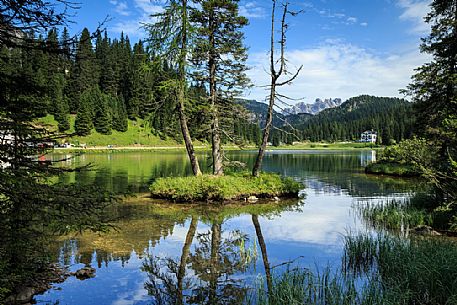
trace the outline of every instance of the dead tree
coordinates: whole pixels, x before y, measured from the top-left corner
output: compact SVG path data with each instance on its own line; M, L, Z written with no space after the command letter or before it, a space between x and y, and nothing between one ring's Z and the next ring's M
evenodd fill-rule
M253 176L257 177L259 174L272 126L274 109L276 101L282 102L285 99L291 99L286 96L278 93L276 88L291 84L298 75L302 68L301 65L294 74L289 78L285 80L280 80L281 76L289 75L286 65L287 61L285 57L286 33L288 26L286 19L287 14L294 16L298 13L287 10L290 3L286 2L282 5L283 7L281 22L280 39L278 42L275 42L275 22L276 0L272 0L271 30L270 53L270 72L271 82L269 86L270 91L268 99L269 99L269 106L261 144L259 150L252 172ZM275 60L275 43L279 43L280 47L280 56L278 60ZM275 66L279 63L279 67Z

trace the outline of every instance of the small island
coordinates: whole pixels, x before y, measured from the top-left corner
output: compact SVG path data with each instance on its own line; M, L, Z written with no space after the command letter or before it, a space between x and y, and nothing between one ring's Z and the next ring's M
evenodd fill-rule
M184 177L173 177L159 178L154 181L150 187L152 197L170 200L174 202L228 202L240 200L255 202L260 198L270 198L274 200L279 200L279 197L298 197L298 193L303 187L302 183L296 181L289 177L282 177L278 174L272 173L261 173L257 178L246 172L232 173L221 176L209 175L204 175Z

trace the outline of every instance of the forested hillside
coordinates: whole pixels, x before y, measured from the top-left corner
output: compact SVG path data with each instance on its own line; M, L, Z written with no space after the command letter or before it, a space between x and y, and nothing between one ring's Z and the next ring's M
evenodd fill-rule
M65 28L60 35L55 28L47 33L47 37L37 36L32 32L24 34L38 47L25 50L2 47L0 51L1 68L10 75L20 74L27 75L37 87L44 88L46 96L24 96L34 107L33 117L43 117L49 114L54 116L60 132L75 133L81 138L91 134L110 135L113 131L125 133L130 126L137 126L143 133L178 142L182 141L177 120L176 104L171 101L174 97L162 84L176 74L166 61L154 56L154 51L140 40L132 46L129 38L121 34L120 38L109 38L105 32L91 35L88 29L83 30L76 45L68 45L69 35ZM372 129L378 132L381 144L389 144L411 136L413 117L410 104L403 99L365 96L353 97L337 107L325 110L316 115L300 114L285 116L275 111L273 123L275 128L269 139L276 144L303 140L316 141L334 141L357 140L361 132ZM223 142L240 143L259 143L268 105L251 100L238 100L223 121ZM209 141L209 106L205 103L207 95L206 89L198 85L191 85L187 87L189 99L187 107L190 131L194 138L204 142ZM58 52L42 52L39 46L54 48ZM132 140L128 143L140 144L144 142ZM70 113L76 117L70 121Z
M404 99L381 97L364 95L351 98L338 107L325 110L302 124L296 125L296 128L299 132L301 139L315 141L358 140L360 137L360 133L366 130L373 130L378 132L379 142L383 144L391 144L392 142L411 137L414 119L411 104Z
M381 97L364 95L351 98L337 107L325 110L316 115L306 114L300 114L290 115L286 117L276 112L275 114L276 120L274 121L275 129L270 137L273 144L286 143L291 143L294 141L355 141L359 139L362 132L366 130L371 130L378 131L379 144L390 144L405 138L410 138L412 134L414 117L412 111L412 105L405 99ZM265 110L260 103L250 101L245 104L249 111L257 114L251 116L257 120L258 124L262 125L263 114Z
M46 94L38 96L23 96L24 100L33 104L34 113L29 115L38 118L53 115L60 132L75 133L79 139L95 134L100 143L104 143L102 135L111 135L114 131L124 133L131 126L138 126L142 133L181 142L182 138L177 120L176 104L171 101L175 98L162 84L172 78L176 73L167 62L154 55L154 50L140 40L132 45L128 37L121 34L119 38L109 38L106 32L91 33L87 28L83 30L76 43L68 44L71 39L65 27L60 33L55 29L50 30L46 37L30 32L24 34L36 47L26 50L2 46L0 50L0 67L11 80L13 75L26 75L37 88L41 88ZM193 137L202 141L209 141L207 119L209 114L205 102L207 93L203 86L191 85L187 87L189 99L187 107L190 131ZM254 143L261 133L258 125L249 123L247 112L239 106L236 117L224 121L226 133L222 140L226 142ZM44 52L44 47L52 48L55 52ZM15 86L18 92L30 92Z

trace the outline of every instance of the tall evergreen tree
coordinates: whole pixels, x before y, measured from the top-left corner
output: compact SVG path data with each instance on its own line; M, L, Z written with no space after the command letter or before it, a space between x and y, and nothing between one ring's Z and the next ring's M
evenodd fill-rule
M126 109L125 104L122 97L110 97L113 116L112 119L112 127L117 131L124 132L128 130L128 118Z
M90 134L93 127L94 127L93 122L94 114L93 116L94 111L93 106L93 94L98 90L94 89L86 89L80 96L79 106L75 121L75 131L78 135L85 136Z
M97 71L98 71L95 59L95 54L92 45L90 31L86 28L84 28L81 34L77 48L74 66L72 70L71 75L70 111L75 112L78 110L78 103L81 93L88 89L97 85L98 84Z
M91 94L90 98L90 102L93 107L94 119L93 123L96 131L102 134L111 134L112 122L112 110L110 106L110 100L109 96L101 92L98 86L90 90Z
M195 76L197 80L203 82L207 85L209 93L209 104L211 116L211 127L213 170L213 175L223 175L223 156L221 142L222 129L220 120L223 110L232 108L234 95L238 93L235 89L246 86L248 82L245 72L246 68L247 51L243 43L244 36L240 29L249 23L245 17L239 16L237 0L197 0L202 9L194 11L192 18L197 25L198 37L195 41L195 47L193 51L192 58L195 65Z
M141 115L145 116L149 107L147 106L152 98L151 93L151 79L146 67L148 58L148 56L144 48L142 40L134 45L133 54L130 71L131 75L131 96L127 103L128 114L129 118L133 119Z
M189 40L193 38L190 35L192 26L188 18L189 9L187 0L174 1L170 1L164 12L153 16L159 20L156 23L149 26L150 38L154 48L155 46L165 62L169 62L175 69L177 73L174 78L167 82L163 82L163 88L175 95L174 101L178 111L181 131L194 175L201 175L200 167L194 149L187 122L187 118L185 109L187 98L186 90L187 88L187 68L188 62L187 57Z
M408 86L408 93L412 95L415 106L419 133L427 138L433 146L438 148L439 154L435 161L434 168L429 170L428 176L443 191L443 198L452 201L457 201L457 0L435 0L430 4L431 12L424 18L431 26L431 34L423 40L421 51L432 55L432 61L423 65L417 69L418 73L413 76L413 83Z

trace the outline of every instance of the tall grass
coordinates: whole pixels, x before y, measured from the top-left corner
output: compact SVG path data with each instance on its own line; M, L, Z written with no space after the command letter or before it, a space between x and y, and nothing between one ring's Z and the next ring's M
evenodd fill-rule
M406 164L402 164L393 162L379 161L380 162L372 163L368 164L365 171L370 174L381 174L394 176L405 177L416 177L422 175L414 166Z
M269 294L263 281L255 289L256 297L250 304L263 304L274 305L278 304L351 305L444 305L457 304L457 241L443 238L416 238L406 239L390 235L382 234L377 236L366 234L345 237L345 246L341 272L332 272L328 267L322 272L312 272L306 269L296 269L288 270L282 274L274 276L273 283Z
M457 304L457 245L455 241L443 238L419 238L403 239L399 237L384 235L374 236L364 235L346 237L345 252L343 262L346 266L346 270L363 270L367 273L374 272L382 284L386 304L419 304L430 305ZM367 261L365 257L371 257Z
M392 200L382 203L371 203L361 204L357 206L358 213L368 224L377 229L397 230L406 231L410 228L422 225L433 225L433 219L432 214L428 212L425 208L418 207L409 201Z
M273 285L270 295L263 280L258 283L256 297L252 304L263 305L276 305L291 304L296 305L300 304L327 305L352 305L356 304L371 305L379 305L384 304L382 292L379 284L375 281L368 282L363 289L358 289L356 279L351 277L346 277L340 274L336 274L327 268L320 272L312 272L306 269L296 269L288 270L281 275L276 275L273 279Z

